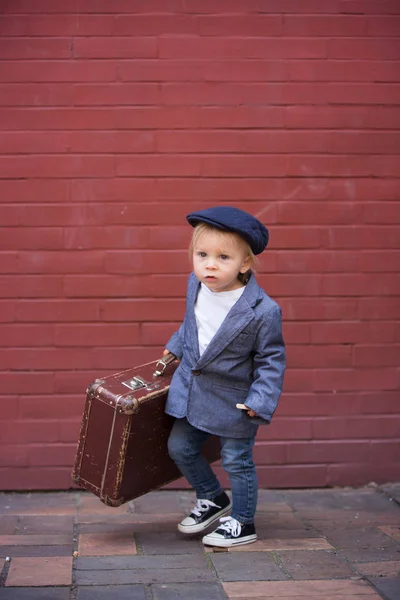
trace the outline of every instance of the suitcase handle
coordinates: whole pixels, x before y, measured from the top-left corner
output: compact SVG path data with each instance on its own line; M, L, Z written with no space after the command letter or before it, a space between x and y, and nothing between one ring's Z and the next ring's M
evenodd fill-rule
M153 374L154 377L158 377L163 375L167 366L172 362L177 359L177 357L171 353L168 353L159 360L156 364L155 371Z

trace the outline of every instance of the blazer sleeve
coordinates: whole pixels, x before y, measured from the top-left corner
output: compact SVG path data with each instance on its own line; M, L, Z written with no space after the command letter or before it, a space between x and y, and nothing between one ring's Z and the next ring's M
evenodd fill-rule
M258 417L251 418L259 424L269 423L277 407L282 390L286 362L285 347L282 331L282 317L280 307L275 303L259 328L254 349L253 370L254 379L248 394L245 404L257 413Z
M180 327L171 337L165 346L169 351L179 359L181 359L183 354L183 343L184 321Z

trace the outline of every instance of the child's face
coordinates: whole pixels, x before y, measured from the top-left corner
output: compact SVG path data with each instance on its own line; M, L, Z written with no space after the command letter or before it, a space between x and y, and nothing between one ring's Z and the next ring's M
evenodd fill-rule
M229 291L242 287L243 284L238 280L238 274L246 272L250 267L250 258L248 255L246 243L237 235L216 230L202 233L198 238L194 246L193 257L193 265L195 274L199 281L205 284L211 291L216 292Z

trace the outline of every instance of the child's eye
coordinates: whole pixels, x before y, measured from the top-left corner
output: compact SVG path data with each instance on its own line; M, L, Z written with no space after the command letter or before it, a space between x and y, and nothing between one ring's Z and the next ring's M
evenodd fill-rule
M201 251L200 251L196 254L200 257L205 257L206 255L206 253Z
M220 257L222 260L226 260L230 257L228 255L222 254L221 253Z

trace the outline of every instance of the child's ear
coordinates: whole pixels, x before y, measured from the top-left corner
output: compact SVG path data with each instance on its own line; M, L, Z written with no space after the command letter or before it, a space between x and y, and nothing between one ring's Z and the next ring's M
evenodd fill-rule
M248 271L251 267L251 257L249 256L247 256L241 268L240 269L240 273L244 273Z

